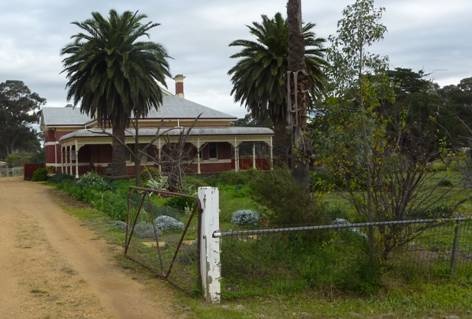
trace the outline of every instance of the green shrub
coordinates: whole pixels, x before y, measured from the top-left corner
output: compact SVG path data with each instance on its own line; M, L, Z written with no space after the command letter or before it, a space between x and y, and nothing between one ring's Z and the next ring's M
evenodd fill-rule
M264 174L264 172L252 170L241 172L224 172L216 174L211 176L205 177L205 180L209 186L233 185L245 185L249 183L254 177L259 175Z
M312 289L331 293L335 290L355 293L362 295L374 293L381 287L380 274L378 267L370 267L367 252L367 243L364 237L350 231L339 231L322 234L328 239L321 241L313 241L304 234L280 234L249 239L231 238L225 239L222 243L222 274L225 281L225 290L229 296L244 297L262 294L266 295L275 292L287 293Z
M196 199L194 198L183 196L173 196L166 200L166 205L175 209L183 211L187 208L191 209L192 208L193 208L196 202Z
M450 180L446 179L443 179L439 181L437 185L440 187L453 187L454 185Z
M106 190L110 189L110 187L103 177L102 177L95 172L88 172L80 177L77 183L80 187L85 188L90 188L96 190Z
M335 190L336 186L336 184L334 180L329 176L329 173L323 170L316 170L311 173L311 176L312 190L316 192L327 192Z
M268 217L269 222L275 225L295 225L321 223L324 220L323 215L315 206L312 194L302 189L295 181L288 170L283 169L279 169L263 174L258 174L251 180L250 184L254 198L269 209L271 212Z
M447 218L451 217L454 213L455 209L455 207L451 206L446 203L442 203L432 207L424 208L418 208L412 211L409 218Z
M39 168L35 170L32 175L32 181L46 181L48 178L48 170L45 168Z
M105 192L98 193L96 197L92 200L91 204L98 210L103 212L112 218L116 220L125 220L127 212L127 198L125 194L117 193L110 191L103 191Z
M141 179L144 183L145 182L151 179L155 180L159 180L161 178L161 174L158 168L146 166L146 167L143 168L141 174Z
M66 174L57 173L53 175L49 177L48 176L48 181L54 183L58 184L62 183L66 181L70 181L74 180L74 177L67 174Z

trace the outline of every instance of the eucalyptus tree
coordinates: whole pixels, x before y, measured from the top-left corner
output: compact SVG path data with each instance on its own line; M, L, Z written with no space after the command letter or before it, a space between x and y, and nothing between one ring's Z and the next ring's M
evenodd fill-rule
M288 38L289 34L287 20L278 12L272 19L263 14L260 22L254 22L248 26L249 32L255 38L251 40L240 39L232 42L229 46L241 49L230 57L238 60L235 66L230 69L228 73L231 77L233 88L231 93L236 101L244 104L253 118L260 122L270 118L275 131L274 151L281 161L287 163L290 144L287 133L287 78L289 47ZM304 49L304 57L310 85L309 95L314 101L321 93L324 86L324 67L326 63L324 59L324 39L316 36L312 29L316 26L311 23L307 23L302 26Z
M73 100L75 106L79 105L81 111L96 119L101 127L112 127L113 140L112 167L112 175L117 176L127 175L126 162L125 131L130 122L131 115L137 118L145 117L152 108L157 109L162 102L163 92L160 85L165 86L165 77L169 75L168 54L162 45L149 40L149 31L157 27L158 23L145 22L146 15L135 12L126 11L120 14L114 10L110 10L107 18L96 12L92 12L92 17L82 22L72 22L80 28L79 32L71 37L73 41L62 49L64 72L67 77L68 100Z
M374 156L373 155L376 142L382 143L374 138L382 135L383 126L375 120L372 112L378 105L380 99L390 99L392 95L386 74L388 59L370 51L372 45L382 39L387 29L381 22L382 15L385 9L381 7L377 8L374 0L356 0L343 10L343 17L338 22L337 33L329 37L331 44L327 54L330 65L328 71L329 83L329 103L339 107L348 113L349 128L355 127L354 134L346 136L349 140L348 147L356 146L349 156L351 164L347 171L351 170L355 167L360 168L356 172L357 177L364 178L363 183L366 188L366 197L364 205L357 205L361 214L365 215L368 221L375 220L375 207L374 198L376 189ZM372 262L375 257L375 245L373 229L369 228L369 249Z
M374 74L385 71L388 67L388 57L380 55L371 51L372 46L384 38L387 28L381 21L385 8L383 7L375 7L375 0L355 0L353 4L347 6L343 11L343 18L337 22L338 28L336 34L329 36L330 46L327 50L327 57L331 67L327 70L331 85L330 89L338 96L345 93L353 88L357 88L359 104L363 105L363 98L361 90L362 86L362 81L365 74Z
M0 84L0 159L6 159L10 154L21 151L36 152L40 149L39 137L32 125L38 120L37 113L42 105L46 104L46 100L30 90L22 81L12 80L8 80Z

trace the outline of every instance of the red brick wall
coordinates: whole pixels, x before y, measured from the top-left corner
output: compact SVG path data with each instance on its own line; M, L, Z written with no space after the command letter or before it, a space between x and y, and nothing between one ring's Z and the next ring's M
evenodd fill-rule
M45 131L45 142L47 142L58 141L61 137L74 131L73 129L65 131L58 131L55 129L48 129L46 133Z
M232 145L228 143L224 142L220 143L216 143L217 145L218 159L232 159L233 155ZM209 159L209 147L207 143L202 149L201 151L202 159L205 160Z

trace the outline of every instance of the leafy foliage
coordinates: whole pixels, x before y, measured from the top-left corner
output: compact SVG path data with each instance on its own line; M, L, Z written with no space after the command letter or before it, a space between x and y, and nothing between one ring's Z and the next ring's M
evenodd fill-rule
M38 133L35 132L31 125L38 120L37 112L41 106L45 104L46 100L30 90L22 81L7 80L7 81L0 83L0 159L3 159L15 151L37 152L40 148L38 137Z
M387 28L380 22L385 8L376 8L373 0L357 0L352 4L347 6L343 11L343 18L338 21L338 27L337 34L329 37L331 44L327 51L327 58L329 62L328 75L330 84L328 89L333 95L337 96L341 95L354 88L360 89L360 81L363 74L375 74L385 69L388 62L388 58L369 51L369 47L383 38Z
M95 172L90 171L81 176L77 182L77 185L83 188L89 188L97 190L106 190L110 189L109 185L108 184L104 179L104 178L99 175Z
M57 175L51 178L49 181L55 184L58 188L67 193L76 199L88 203L95 208L103 212L116 220L124 220L127 212L127 191L129 186L129 182L115 181L109 184L101 177L94 174L90 174L86 177L82 176L82 180L76 181L69 176Z
M46 168L38 168L33 172L31 180L34 181L46 181L48 178L48 172Z
M40 164L45 162L44 155L44 149L42 149L36 152L18 152L16 151L9 154L5 159L5 160L8 164L11 167L15 167L22 166L25 164L29 163L33 163Z
M297 184L288 170L283 169L279 169L264 174L256 175L254 179L250 182L253 196L262 204L269 208L270 212L268 218L273 225L290 225L313 224L319 223L323 220L322 215L316 208L311 193L305 191Z

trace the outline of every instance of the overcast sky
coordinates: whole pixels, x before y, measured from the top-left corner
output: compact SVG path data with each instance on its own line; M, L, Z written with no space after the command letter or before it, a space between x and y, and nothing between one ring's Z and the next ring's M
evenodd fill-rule
M171 1L157 0L41 0L0 1L0 81L11 79L22 80L32 89L48 100L48 106L60 107L66 105L65 76L60 74L62 66L59 52L77 30L70 22L89 18L91 10L107 13L110 8L121 10L138 10L148 15L150 20L161 24L151 35L152 40L163 44L173 58L170 62L172 74L182 73L186 75L185 88L186 97L194 101L237 116L243 116L246 110L234 102L230 95L231 85L227 72L234 63L229 57L235 51L227 45L235 39L249 37L245 25L260 19L261 14L272 15L278 11L285 13L286 0L175 0ZM398 66L425 70L436 81L442 85L456 83L461 79L472 75L472 0L379 0L377 4L386 7L383 23L389 28L385 38L376 48L376 52L389 55L392 68ZM303 0L303 20L317 23L317 35L325 37L335 32L337 22L341 17L342 10L352 0ZM172 79L168 84L171 91L175 91Z

